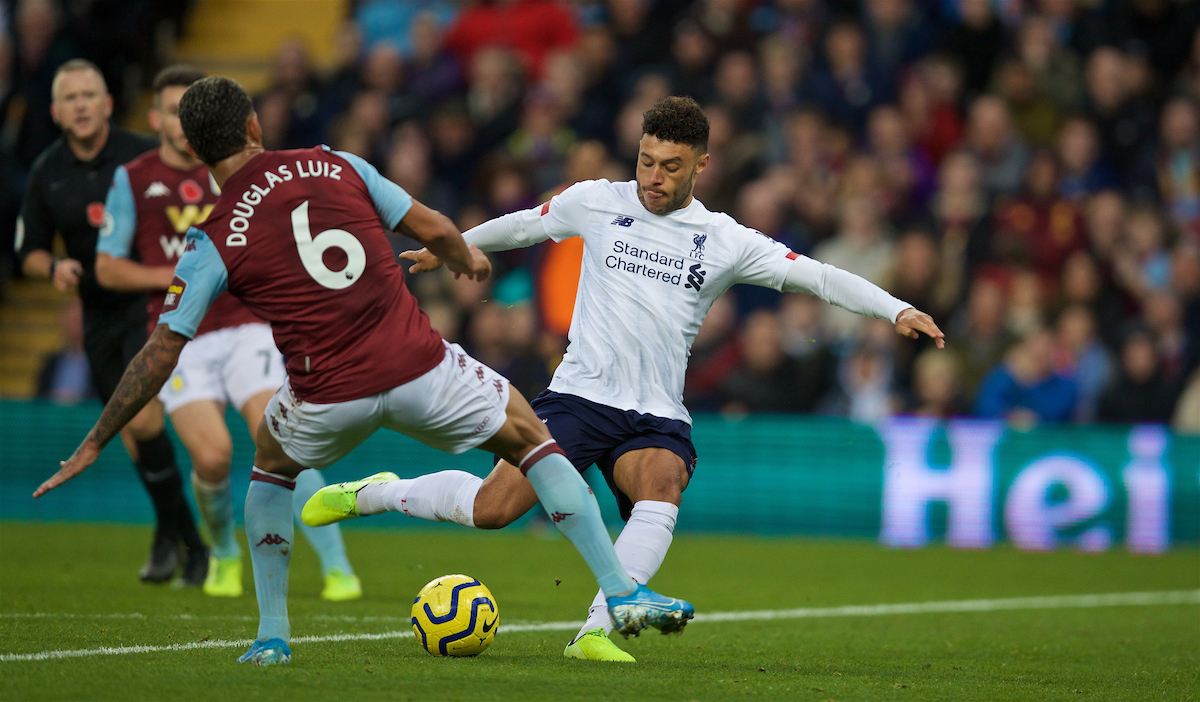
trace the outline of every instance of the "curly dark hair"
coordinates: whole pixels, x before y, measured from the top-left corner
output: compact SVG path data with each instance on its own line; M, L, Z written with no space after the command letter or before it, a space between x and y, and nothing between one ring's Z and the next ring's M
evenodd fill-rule
M709 121L698 103L690 97L678 96L668 96L660 100L650 109L643 114L642 134L654 136L661 140L687 145L701 153L707 152L709 132Z
M198 157L207 165L211 166L243 150L247 144L246 121L253 112L252 100L239 83L223 76L210 76L197 81L184 93L179 106L179 115L185 136Z

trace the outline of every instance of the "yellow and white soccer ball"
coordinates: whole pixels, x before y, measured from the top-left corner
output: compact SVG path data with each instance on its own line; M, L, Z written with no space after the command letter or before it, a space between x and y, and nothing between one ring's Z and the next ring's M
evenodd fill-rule
M470 576L454 574L439 577L425 585L418 594L412 608L412 626L418 642L433 656L476 656L488 648L493 641L498 623L498 609L495 599L486 586Z

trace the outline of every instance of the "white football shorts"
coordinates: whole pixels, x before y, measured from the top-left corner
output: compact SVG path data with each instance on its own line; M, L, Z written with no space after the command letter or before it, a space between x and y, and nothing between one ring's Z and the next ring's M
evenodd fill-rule
M459 345L445 343L445 357L440 364L422 376L388 391L351 401L327 404L318 404L297 400L286 382L268 403L265 413L267 427L289 457L306 468L322 469L340 460L381 427L406 435L445 452L458 454L482 444L494 435L506 422L509 385L507 379L492 369L470 357Z
M287 378L282 357L275 345L270 326L262 323L252 323L218 330L197 336L183 348L176 367L158 395L168 413L194 401L211 400L232 405L239 411L248 399L261 392L278 390Z

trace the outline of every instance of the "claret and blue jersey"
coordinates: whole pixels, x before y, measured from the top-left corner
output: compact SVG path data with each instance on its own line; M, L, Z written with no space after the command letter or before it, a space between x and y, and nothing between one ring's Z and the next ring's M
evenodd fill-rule
M175 266L186 246L185 236L190 227L201 225L209 216L218 200L219 189L204 165L182 170L165 164L156 148L115 169L105 204L105 220L97 239L96 252L116 258L130 258L148 266ZM195 334L261 321L241 303L230 295L217 297ZM147 297L148 323L152 331L162 310L165 297L155 292Z
M412 206L410 196L358 156L322 148L266 152L255 157L230 177L204 225L191 227L159 323L185 336L194 337L207 308L226 290L272 326L276 344L286 358L290 385L297 399L319 403L341 402L364 397L402 385L432 369L444 356L444 345L407 289L387 237Z

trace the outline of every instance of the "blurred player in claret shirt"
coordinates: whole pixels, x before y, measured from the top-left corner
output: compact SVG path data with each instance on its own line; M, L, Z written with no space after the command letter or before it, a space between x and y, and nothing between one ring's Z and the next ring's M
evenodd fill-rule
M158 393L215 300L226 290L271 325L276 344L286 359L287 381L269 402L256 436L256 458L244 510L260 616L257 640L239 661L261 664L288 663L287 576L293 540L292 506L296 475L307 468L321 469L339 460L382 426L448 452L459 453L475 446L497 454L514 467L591 568L607 598L608 613L623 633L635 633L648 626L676 632L694 615L690 603L656 594L633 580L619 562L592 493L522 396L501 376L441 339L406 288L386 235L395 230L423 244L456 274L484 280L492 271L485 254L467 244L449 219L415 201L359 157L323 148L267 152L249 96L234 80L211 76L192 84L180 101L179 115L189 149L208 166L222 192L202 229L192 226L153 335L134 359L99 420L72 456L33 494L38 498L89 467L121 427ZM304 508L305 521L316 526L383 507L363 504L357 493L374 482L396 480L386 472L314 497ZM459 472L465 489L479 478ZM471 527L469 513L458 516Z
M50 279L59 290L77 289L83 309L84 345L94 387L102 400L109 400L132 357L146 341L146 296L141 293L115 292L99 285L93 266L98 235L107 218L103 200L116 168L157 146L155 141L129 132L110 123L114 101L97 66L80 58L62 63L54 76L52 114L64 135L35 159L17 225L16 246L26 277ZM166 434L162 405L154 401L128 423L120 436L154 505L156 526L150 555L138 576L145 582L168 582L179 568L181 543L188 548L180 583L199 586L205 579L209 557L186 502L170 439ZM59 259L53 254L55 233L62 237L67 256Z
M241 550L236 540L230 474L233 441L224 420L226 405L231 404L242 414L253 437L269 400L285 380L283 361L267 325L232 295L223 292L214 301L159 396L193 462L192 483L196 503L212 538L208 572L202 589L211 596L237 597L243 593ZM202 224L214 208L220 190L205 165L189 152L179 119L179 102L188 87L206 75L197 68L181 65L162 69L153 82L154 104L147 118L160 137L161 146L116 169L105 206L108 217L97 241L96 272L101 286L120 291L149 293L148 316L151 334L164 305L164 294L175 295L169 288L190 227ZM317 529L302 527L319 556L326 583L321 596L332 601L361 598L361 584L351 569L337 525ZM295 495L296 517L308 498L325 484L318 471L307 471L298 476Z

